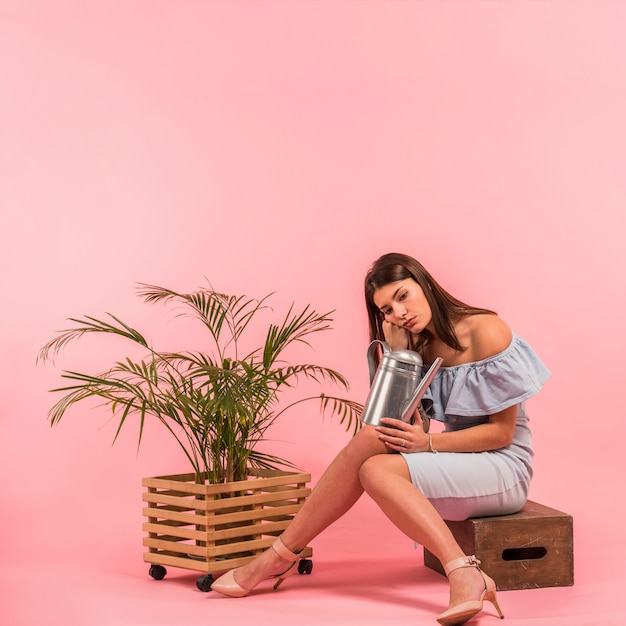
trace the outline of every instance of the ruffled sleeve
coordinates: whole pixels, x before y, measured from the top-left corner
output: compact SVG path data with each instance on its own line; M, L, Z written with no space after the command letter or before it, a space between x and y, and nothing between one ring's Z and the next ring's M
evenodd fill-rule
M443 422L457 422L459 417L484 417L503 410L524 401L538 392L549 377L550 372L527 342L513 333L511 344L502 352L484 360L456 366L440 368L425 395L423 402L431 418Z

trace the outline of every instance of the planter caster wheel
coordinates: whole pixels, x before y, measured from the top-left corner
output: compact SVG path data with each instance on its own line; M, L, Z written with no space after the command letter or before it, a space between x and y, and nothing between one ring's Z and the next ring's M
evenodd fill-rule
M200 591L207 592L211 591L211 586L214 581L213 576L209 575L202 575L197 579L196 584L197 587Z
M301 559L298 564L298 570L299 574L303 575L307 575L311 574L313 566L313 562L309 559Z
M149 574L153 579L158 580L162 580L166 576L167 572L166 568L160 565L156 565L152 564L149 569Z

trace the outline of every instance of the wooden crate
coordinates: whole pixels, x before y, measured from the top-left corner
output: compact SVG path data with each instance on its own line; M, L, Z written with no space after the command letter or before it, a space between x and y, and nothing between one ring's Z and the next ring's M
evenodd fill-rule
M171 566L211 574L244 565L270 546L288 525L311 491L306 485L311 479L310 474L287 472L272 470L252 470L250 480L223 484L197 484L192 473L142 479L145 506L143 513L147 520L142 526L146 534L142 543L149 549L144 554L144 561L158 566ZM307 547L301 557L311 557L313 551Z
M475 554L481 562L481 568L495 580L499 590L523 589L573 585L573 518L567 514L529 500L521 511L512 515L469 519L461 522L446 522L463 551L469 555ZM438 559L424 548L424 565L443 574L444 570Z

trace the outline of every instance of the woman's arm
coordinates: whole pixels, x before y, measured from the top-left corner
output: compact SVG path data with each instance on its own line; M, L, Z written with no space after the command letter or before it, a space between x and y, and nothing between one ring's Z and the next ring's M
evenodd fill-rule
M376 427L380 438L390 449L400 452L479 452L498 449L508 446L512 442L516 424L517 404L490 416L487 423L456 431L433 433L429 434L425 433L419 419L412 425L393 418L382 418L380 426Z
M432 433L432 446L434 450L441 451L466 452L478 452L499 449L510 445L513 439L516 424L517 404L489 417L489 422L457 431ZM430 438L428 442L430 447Z

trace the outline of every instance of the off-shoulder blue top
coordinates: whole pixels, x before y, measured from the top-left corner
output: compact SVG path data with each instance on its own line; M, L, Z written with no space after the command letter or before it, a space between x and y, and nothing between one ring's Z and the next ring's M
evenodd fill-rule
M514 333L511 342L507 348L500 353L483 360L460 365L440 368L421 402L430 418L443 423L446 431L460 430L487 422L492 414L517 404L516 425L512 443L504 448L474 453L403 453L413 482L434 505L445 519L464 519L475 516L506 514L520 509L527 496L532 475L532 437L525 408L525 401L539 391L550 375L549 371L526 341Z
M527 342L514 333L511 342L505 350L493 356L483 360L460 365L440 368L424 396L423 404L431 419L446 423L446 430L455 430L486 422L489 416L516 404L520 404L538 392L551 374Z

